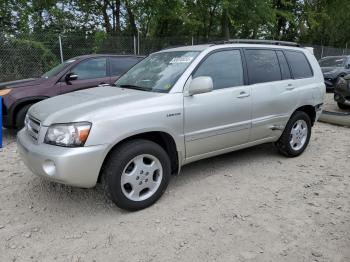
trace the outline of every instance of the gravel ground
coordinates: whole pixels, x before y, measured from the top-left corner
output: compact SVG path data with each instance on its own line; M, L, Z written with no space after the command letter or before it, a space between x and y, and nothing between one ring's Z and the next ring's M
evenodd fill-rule
M101 189L80 189L48 182L32 174L18 158L14 133L4 130L5 136L4 140L5 148L0 154L0 261L192 261L350 261L350 129L318 123L313 130L312 140L306 152L298 158L290 159L280 156L271 145L264 145L232 153L191 164L183 168L181 175L173 178L166 193L154 206L142 211L131 213L120 210L104 198Z

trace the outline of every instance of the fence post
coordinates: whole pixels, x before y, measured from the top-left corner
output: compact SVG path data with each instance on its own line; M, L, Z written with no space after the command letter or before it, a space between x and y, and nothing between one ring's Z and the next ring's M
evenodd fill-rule
M62 64L64 60L63 55L62 43L61 39L61 35L59 33L58 38L59 38L59 42L60 54L61 62Z
M2 96L0 96L0 149L1 149L3 145L2 144Z
M321 58L323 58L324 48L323 44L321 47L322 47L321 50Z
M140 53L140 39L139 34L140 36L139 31L137 28L137 52L138 56Z
M343 51L343 55L346 55L347 53L347 47L348 43L346 43L345 50Z
M136 37L134 34L133 40L134 54L135 56L136 54Z
M194 40L193 35L191 39L192 47L194 44Z

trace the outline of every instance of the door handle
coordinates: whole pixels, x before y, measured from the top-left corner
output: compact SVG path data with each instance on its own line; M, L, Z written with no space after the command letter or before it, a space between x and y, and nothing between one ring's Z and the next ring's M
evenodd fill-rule
M105 83L101 83L97 86L101 87L105 86L109 86L110 85Z
M239 95L238 94L237 98L245 98L250 96L250 94L244 91L241 91Z
M292 90L296 88L292 85L294 84L288 84L286 88L286 90Z

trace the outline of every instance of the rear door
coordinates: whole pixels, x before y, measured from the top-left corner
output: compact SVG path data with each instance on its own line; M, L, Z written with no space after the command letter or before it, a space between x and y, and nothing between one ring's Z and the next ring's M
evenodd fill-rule
M275 138L280 136L285 125L298 102L298 90L296 83L292 80L292 76L287 62L283 52L279 50L257 48L251 49L246 48L244 51L247 65L249 82L251 86L252 102L252 127L250 140L253 141Z
M94 87L105 84L110 84L110 76L108 76L107 67L107 57L98 57L94 58L90 58L82 61L73 67L69 72L78 76L76 80L69 81L61 80L61 94L83 89Z
M207 154L218 152L225 149L246 143L248 140L251 123L251 106L250 87L244 85L244 73L242 61L242 55L240 49L226 49L209 54L193 73L192 78L203 76L208 76L212 78L213 82L213 91L211 92L184 97L184 127L186 146L186 158L190 158Z
M137 63L142 59L138 57L130 57L126 56L124 57L120 56L122 57L110 57L109 59L110 69L111 83L113 83L122 75L126 72Z

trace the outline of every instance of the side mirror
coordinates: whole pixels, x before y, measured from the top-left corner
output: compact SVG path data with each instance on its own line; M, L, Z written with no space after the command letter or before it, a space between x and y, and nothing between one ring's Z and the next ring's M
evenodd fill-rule
M211 77L203 76L201 77L193 78L189 86L188 91L188 95L191 96L197 94L205 93L210 92L213 90L213 82Z
M78 75L77 75L73 73L68 73L65 78L66 82L71 82L69 81L77 80L78 79Z

